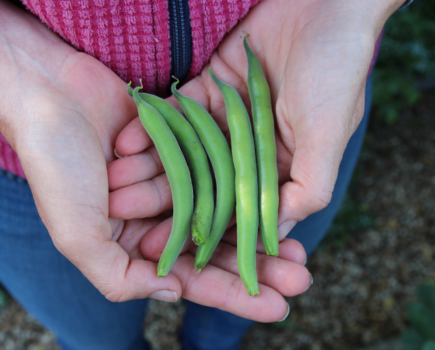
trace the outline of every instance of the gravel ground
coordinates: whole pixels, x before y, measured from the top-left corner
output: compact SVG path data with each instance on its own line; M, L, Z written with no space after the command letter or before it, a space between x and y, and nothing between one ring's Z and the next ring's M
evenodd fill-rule
M396 338L406 326L405 305L414 298L415 287L428 278L435 279L434 249L435 245L434 225L435 217L435 104L433 89L414 108L404 111L394 126L387 126L376 120L371 121L351 193L351 200L370 212L372 223L363 229L357 227L350 235L341 240L341 248L331 239L309 259L307 266L314 276L314 285L303 295L288 299L292 310L288 319L281 324L256 324L246 337L241 349L290 350L318 350L322 349L349 350L371 347L382 341ZM5 350L53 350L57 349L53 336L40 325L15 302L11 301L0 313L0 349ZM177 332L183 312L182 302L172 305L152 300L145 324L145 333L157 350L181 350L177 338ZM382 349L393 349L393 343L387 343Z

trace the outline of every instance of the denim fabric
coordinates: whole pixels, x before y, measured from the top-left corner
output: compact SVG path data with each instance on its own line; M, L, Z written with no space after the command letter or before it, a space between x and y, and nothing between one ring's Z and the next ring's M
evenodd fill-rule
M149 349L142 336L142 326L148 300L136 300L123 303L112 303L106 300L74 266L56 250L44 226L39 217L27 182L7 172L0 170L0 283L31 313L43 324L57 335L59 343L64 350L140 350ZM253 322L213 308L209 308L186 301L186 311L181 332L184 350L234 350L238 348L247 330L252 326ZM301 241L308 254L312 253L327 231L335 215L344 196L358 158L367 124L371 101L371 84L369 80L366 91L366 111L359 127L352 137L344 154L331 202L328 207L297 224L288 237Z
M64 350L148 350L142 335L142 326L147 300L136 300L123 303L112 303L99 293L77 268L55 249L50 237L37 212L30 189L26 181L14 175L0 170L0 283L32 314L43 324L57 335Z

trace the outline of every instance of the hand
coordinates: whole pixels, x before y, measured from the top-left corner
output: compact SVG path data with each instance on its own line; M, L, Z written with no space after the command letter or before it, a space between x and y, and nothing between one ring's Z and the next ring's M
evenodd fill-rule
M250 106L247 85L247 61L242 40L244 33L250 33L250 46L261 60L270 84L277 128L276 136L280 185L279 234L281 241L296 223L311 214L322 209L329 203L337 176L339 164L348 141L358 125L363 115L365 83L376 40L386 20L402 3L393 0L380 3L373 1L362 2L337 0L333 1L320 0L304 1L264 0L255 7L242 22L226 37L212 57L210 63L216 75L223 81L236 87L246 104ZM150 205L143 189L143 180L147 181L163 170L150 174L139 174L136 169L149 167L146 158L156 158L156 152L137 118L117 137L116 146L119 154L130 157L114 162L109 172L109 181L114 191L111 195L111 215L122 218L145 217L151 214L144 209ZM210 77L206 66L200 75L185 85L180 91L195 99L209 110L227 137L229 132L222 95ZM156 179L152 181L153 190L159 193L160 211L171 208L170 195L166 184ZM142 255L157 262L163 243L153 253L151 248L157 238L147 234L142 242L141 249ZM235 227L224 236L222 246L234 251L236 243ZM180 257L173 270L176 274L181 262L193 259L191 250ZM222 267L224 262L218 250L209 268ZM281 292L280 287L292 282L287 278L280 283L268 285ZM281 260L268 257L268 264L272 265L287 258L280 255ZM259 241L257 253L264 253L264 249ZM172 97L167 100L177 107L177 101ZM283 239L281 246L290 242ZM160 239L166 239L168 231Z
M247 61L242 44L242 35L250 33L249 42L262 63L271 88L272 103L276 117L276 134L280 187L279 232L280 238L284 238L297 222L326 207L331 198L343 154L349 140L356 129L364 113L364 97L367 73L373 56L375 43L386 20L403 2L395 0L382 2L370 1L315 0L305 1L266 0L258 4L240 25L232 31L213 56L210 63L216 75L237 88L248 106L250 105L246 84L247 78ZM208 75L207 71L203 71L201 77L197 79L211 98L208 103L213 115L225 127L225 111L220 94Z
M172 222L164 216L165 200L157 210L142 216L157 216L152 218L125 220L109 219L109 187L106 163L114 160L113 150L116 136L125 125L137 115L135 104L125 91L126 85L104 65L87 55L75 51L33 17L0 0L0 101L0 130L17 152L30 185L40 215L56 247L111 301L122 301L138 298L153 297L173 302L183 295L195 302L220 308L254 320L269 322L281 319L286 315L287 305L281 295L294 295L303 292L309 285L309 274L301 264L306 258L300 243L288 240L281 244L281 259L260 256L258 260L261 297L249 297L235 271L234 248L222 245L213 265L199 275L193 269L192 255L184 254L179 260L171 273L165 278L157 278L154 255L162 250ZM168 188L164 175L156 176L162 170L156 162L156 170L145 176L154 189ZM153 193L148 193L144 199L148 203L154 200ZM121 201L110 202L116 210L116 203ZM134 201L126 204L134 208Z
M33 194L40 215L57 249L79 268L84 275L110 300L115 301L147 297L160 290L173 290L173 302L181 293L180 281L172 274L165 279L156 278L156 264L134 258L135 253L127 243L119 243L113 239L113 230L119 229L119 223L115 221L110 222L108 215L108 186L106 162L114 159L113 151L115 136L137 114L135 105L126 94L124 82L97 60L83 53L79 53L50 31L34 17L4 2L0 2L0 101L1 131L17 152ZM154 219L145 224L149 228L156 224Z

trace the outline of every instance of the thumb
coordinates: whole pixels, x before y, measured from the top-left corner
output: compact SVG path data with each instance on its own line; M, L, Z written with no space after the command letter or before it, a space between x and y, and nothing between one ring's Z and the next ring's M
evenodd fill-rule
M323 209L330 203L342 158L349 140L363 116L365 90L363 85L355 98L346 104L342 104L335 101L322 106L322 112L316 110L311 114L299 119L293 129L295 144L295 148L291 165L290 174L291 181L284 183L280 189L279 222L279 234L281 239L286 236L298 221L302 221L308 216Z
M43 121L41 117L29 128L30 136L25 138L28 142L20 143L17 149L40 215L57 249L78 268L101 293L110 301L119 302L140 298L153 297L175 302L181 295L181 285L176 276L170 273L164 278L157 278L157 265L153 262L130 258L126 251L115 241L108 215L108 188L107 171L104 153L97 133L82 116L73 111L71 116L68 110L52 106L53 113Z

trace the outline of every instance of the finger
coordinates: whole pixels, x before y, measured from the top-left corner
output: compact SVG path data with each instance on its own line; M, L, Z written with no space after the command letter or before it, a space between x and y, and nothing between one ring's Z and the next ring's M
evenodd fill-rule
M172 197L169 183L165 174L161 174L148 181L143 181L114 191L109 194L109 216L113 218L121 218L125 220L139 218L152 217L172 208Z
M171 232L173 219L174 218L170 217L154 227L150 230L147 233L143 238L140 244L140 252L144 259L156 262L158 262L160 258L168 240ZM195 245L191 238L187 240L181 251L181 254L189 250Z
M280 242L279 249L279 257L284 259L290 261L300 264L304 264L306 260L306 253L301 243L295 240L291 239L284 239L286 235L282 236L284 237L279 237ZM229 228L223 237L222 241L233 246L237 246L237 226ZM266 253L266 251L260 235L258 235L256 249L257 253L264 254ZM286 231L288 234L292 227Z
M109 186L109 190L113 191L126 186L150 179L164 172L164 169L161 160L155 147L150 147L145 151L128 157L115 160L107 165Z
M175 302L181 295L181 285L174 274L169 274L163 279L157 277L157 264L139 259L130 259L129 255L118 242L111 240L113 233L111 224L107 219L107 214L101 214L97 208L84 210L80 204L76 204L68 197L67 202L71 202L70 208L60 210L63 224L62 230L56 229L60 225L54 220L47 221L53 241L57 249L73 263L107 299L113 302L121 302L129 300L151 297L171 302ZM116 231L123 229L124 222L113 220L112 225ZM129 245L125 240L122 245L128 249ZM47 219L49 214L45 216L46 210L41 217ZM74 217L74 223L70 222ZM72 212L74 216L70 218Z
M279 247L279 253L278 257L285 260L293 262L299 264L305 265L307 259L307 255L305 250L302 244L298 241L293 239L289 239L285 238L280 242Z
M284 319L289 310L289 306L281 294L272 288L263 284L259 284L260 294L255 296L250 296L247 292L243 283L239 276L238 276L212 265L207 265L199 274L194 267L194 256L189 253L184 253L178 258L171 271L176 275L182 285L183 293L183 298L199 304L220 309L232 313L241 317L261 322L275 322Z
M136 242L129 242L125 238L122 243L123 247L111 239L112 235L120 236L111 230L113 226L116 231L123 230L125 224L121 221L113 220L111 224L107 219L107 213L102 215L98 210L83 210L81 205L72 204L70 210L61 209L61 215L64 226L62 230L55 229L60 225L52 226L54 220L48 221L53 242L58 250L70 260L109 301L118 302L149 297L174 303L182 295L181 285L176 276L170 273L164 278L157 277L157 264L141 259L130 259L129 255L123 248L129 248ZM74 213L74 223L69 222L71 221L70 212ZM49 218L43 213L43 218ZM134 241L134 236L129 238Z
M141 152L152 145L154 144L140 121L139 116L130 122L119 134L116 139L115 146L116 151L119 156L126 156L136 154Z
M325 120L318 118L316 125L302 125L295 133L295 138L299 141L292 160L290 175L292 181L284 183L280 188L279 193L280 202L279 207L279 218L278 222L280 235L285 235L294 226L296 222L304 219L308 216L323 209L329 204L338 174L340 163L351 134L345 121Z
M363 114L364 106L364 95L366 79L373 53L374 41L372 37L365 34L345 30L337 32L337 26L329 28L339 39L324 45L320 38L329 36L326 32L319 32L314 40L310 30L301 32L297 40L292 45L276 106L277 122L281 138L289 152L293 154L290 175L292 182L286 182L280 189L280 201L279 224L292 220L301 221L309 215L326 207L330 202L343 153L351 136L356 129ZM360 55L355 55L355 52L364 52ZM329 57L320 61L319 57Z
M143 238L149 230L156 226L162 221L162 217L158 217L150 219L138 219L125 221L121 220L124 224L119 228L123 230L119 235L115 230L112 239L113 241L117 241L120 246L125 250L131 259L144 259L139 250L140 243ZM109 219L111 222L112 230L114 226L112 222L120 219Z
M55 245L63 254L77 266L80 270L109 301L116 302L122 302L134 299L153 298L169 302L174 302L178 300L182 292L181 285L176 276L170 273L164 278L157 277L157 264L150 261L146 261L139 257L131 259L128 253L117 242L104 240L95 239L92 234L79 241L75 239L65 239L61 241L57 240ZM123 246L128 248L130 245L124 239Z
M288 297L297 295L306 291L309 287L311 283L311 276L307 269L300 263L295 263L278 257L261 254L257 254L256 264L258 280L259 282L276 290L281 294ZM239 275L237 256L237 248L231 245L221 242L216 249L208 264L212 265L236 275ZM291 239L287 244L292 245ZM287 251L289 247L285 247Z
M155 262L159 261L160 257L169 238L171 232L172 226L172 216L164 221L148 232L141 242L141 253L144 258ZM197 246L193 241L190 235L190 239L187 240L182 249L181 254ZM228 226L231 227L235 222L235 214L230 221Z
M85 267L84 263L79 265L81 270L100 291L107 299L113 302L123 302L129 300L146 298L150 297L169 302L174 302L178 300L182 292L181 286L176 276L170 273L164 278L157 277L157 264L153 262L140 259L130 259L129 255L123 249L117 242L109 241L96 245L88 251L96 257L95 259L87 259Z

